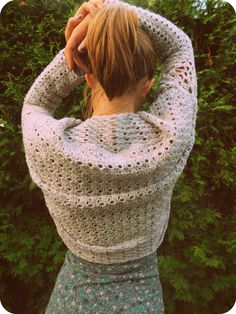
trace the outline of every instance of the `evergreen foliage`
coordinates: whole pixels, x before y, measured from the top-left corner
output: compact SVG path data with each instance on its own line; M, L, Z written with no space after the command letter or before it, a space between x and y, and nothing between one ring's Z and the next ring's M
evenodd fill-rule
M235 230L236 216L234 197L235 179L235 136L233 127L235 123L234 105L236 92L235 71L236 52L235 47L236 32L235 15L233 8L226 2L215 0L202 1L198 0L131 0L127 2L147 8L168 18L185 31L193 41L198 81L198 113L196 141L185 169L174 188L169 226L164 241L158 251L159 269L163 290L166 313L220 314L228 311L234 304L236 292L235 256L236 250L236 234ZM20 0L9 2L1 11L0 38L0 63L1 67L0 80L0 219L0 299L5 309L13 313L22 314L34 313L43 314L65 255L67 249L56 232L56 228L45 204L42 192L31 180L25 161L20 121L23 99L33 82L60 49L65 46L64 31L68 19L84 1L66 0L61 1L33 0ZM83 83L65 99L62 105L56 112L55 117L69 116L82 118L81 109ZM149 100L155 91L153 86ZM158 82L159 74L158 70L156 76Z

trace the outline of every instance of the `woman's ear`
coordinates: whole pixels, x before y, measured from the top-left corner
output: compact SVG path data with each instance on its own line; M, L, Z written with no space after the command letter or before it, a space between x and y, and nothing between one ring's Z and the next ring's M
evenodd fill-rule
M151 88L155 80L155 78L151 78L153 79L150 79L145 82L144 82L142 90L143 97L145 97L147 95Z
M85 79L87 83L87 84L91 89L95 87L95 83L93 74L91 73L86 73L85 75Z

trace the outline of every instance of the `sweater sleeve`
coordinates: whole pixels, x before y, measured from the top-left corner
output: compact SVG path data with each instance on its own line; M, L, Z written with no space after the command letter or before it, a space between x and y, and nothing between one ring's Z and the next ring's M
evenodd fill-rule
M74 71L69 71L67 67L66 60L64 54L64 49L62 49L46 67L36 79L26 95L24 101L21 114L21 125L23 141L26 159L29 168L30 174L34 181L39 186L41 186L41 181L36 173L36 169L40 169L39 164L39 160L46 160L50 157L49 150L53 151L53 146L58 145L60 138L64 138L64 130L74 127L82 123L82 120L69 117L67 117L60 119L56 119L53 117L53 113L64 97L70 94L71 91L84 80L84 73L82 69L78 69Z
M29 109L38 111L39 113L43 112L48 114L52 116L55 110L60 103L64 97L68 96L72 90L84 80L84 72L81 68L70 72L67 67L63 49L59 51L59 52L50 63L43 71L34 82L27 94L24 100L23 108L23 116L25 116L26 111ZM32 105L37 107L28 107Z
M134 10L139 17L140 25L147 33L153 42L157 58L161 66L161 78L155 94L155 98L153 102L147 110L138 112L141 117L158 131L160 141L157 143L155 159L158 167L163 174L166 175L179 167L180 174L193 147L195 139L195 129L197 113L197 80L195 66L194 54L191 40L187 34L170 21L160 15L143 8L135 6L119 0L107 0L106 3L117 5L118 4L123 5L129 10Z
M72 90L84 80L84 72L81 68L74 71L69 72L64 54L64 49L62 49L46 67L36 79L26 95L24 101L21 114L21 122L24 144L27 144L26 141L29 137L36 139L40 136L45 138L50 137L53 133L57 131L52 129L58 129L66 123L67 127L70 124L75 125L83 121L73 118L54 119L53 115L55 110L64 97L68 96Z

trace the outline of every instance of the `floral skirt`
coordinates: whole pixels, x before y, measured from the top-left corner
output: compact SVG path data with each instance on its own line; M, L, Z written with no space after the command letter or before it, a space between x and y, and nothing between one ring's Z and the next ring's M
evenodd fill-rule
M66 253L64 263L57 276L55 284L44 314L125 314L123 313L132 314L146 313L160 314L164 314L164 306L161 283L159 277L156 251L150 255L140 259L123 263L113 264L99 264L86 261L76 256L69 250Z

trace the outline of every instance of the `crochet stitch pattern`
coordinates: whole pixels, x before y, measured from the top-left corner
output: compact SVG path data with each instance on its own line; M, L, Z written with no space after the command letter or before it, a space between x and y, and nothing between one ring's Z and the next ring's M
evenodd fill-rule
M155 252L162 242L167 228L174 185L184 169L195 141L195 129L197 114L197 81L192 43L188 35L167 19L146 9L116 0L106 0L104 5L123 5L129 10L135 10L140 20L141 25L153 40L156 53L162 67L161 78L155 99L148 110L144 111L95 116L83 121L79 119L67 117L55 120L53 113L64 97L70 94L73 89L84 81L84 73L82 69L70 72L67 67L63 48L55 57L34 82L24 100L21 118L24 149L27 164L31 178L43 192L48 209L63 242L75 255L90 262L108 264L120 263L141 258Z

